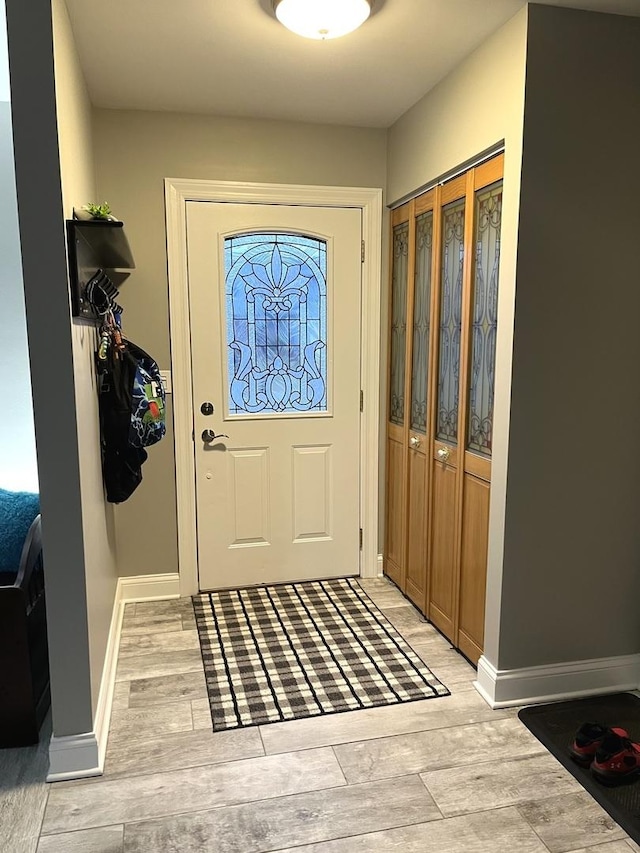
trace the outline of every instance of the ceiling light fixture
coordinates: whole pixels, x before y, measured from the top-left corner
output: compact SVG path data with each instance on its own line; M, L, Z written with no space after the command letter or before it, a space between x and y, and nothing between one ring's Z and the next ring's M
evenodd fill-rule
M296 34L312 39L323 40L341 37L355 30L365 22L371 13L371 0L274 0L275 14L281 23Z

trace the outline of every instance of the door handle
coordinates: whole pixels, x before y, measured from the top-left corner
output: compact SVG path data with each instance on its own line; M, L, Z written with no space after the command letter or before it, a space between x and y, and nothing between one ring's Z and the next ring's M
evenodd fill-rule
M410 436L410 446L415 449L419 447L421 443L421 440L419 436Z
M208 429L204 429L201 435L202 441L206 444L210 444L215 441L222 438L229 438L229 436L225 434L216 434L214 430Z
M438 457L441 462L446 463L450 456L451 450L447 447L441 447L437 452Z

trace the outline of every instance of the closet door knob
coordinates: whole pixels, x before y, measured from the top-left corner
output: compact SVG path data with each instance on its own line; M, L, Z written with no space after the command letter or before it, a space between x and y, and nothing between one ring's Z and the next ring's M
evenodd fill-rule
M410 437L410 446L413 448L417 448L420 446L421 442L420 437L414 435Z
M437 452L438 457L442 462L446 462L449 458L451 452L448 447L441 447Z

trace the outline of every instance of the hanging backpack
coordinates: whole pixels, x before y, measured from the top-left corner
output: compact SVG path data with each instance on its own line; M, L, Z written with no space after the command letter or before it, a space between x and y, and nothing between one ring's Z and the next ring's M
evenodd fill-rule
M129 445L140 448L151 446L161 440L166 431L165 394L158 365L148 354L131 342L127 342L127 354L136 361L131 397L131 416L129 434Z
M145 448L159 441L165 433L165 395L158 367L155 361L139 347L130 341L123 341L121 348L114 345L109 346L106 355L106 363L101 366L102 377L99 400L103 461L103 471L107 500L113 503L121 503L130 496L142 480L141 466L148 457Z

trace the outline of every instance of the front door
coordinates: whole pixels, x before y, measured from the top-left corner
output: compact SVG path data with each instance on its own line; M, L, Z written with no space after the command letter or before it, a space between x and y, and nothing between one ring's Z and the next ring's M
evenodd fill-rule
M201 590L358 574L359 570L361 210L278 205L187 202L187 231L193 389L199 583Z

